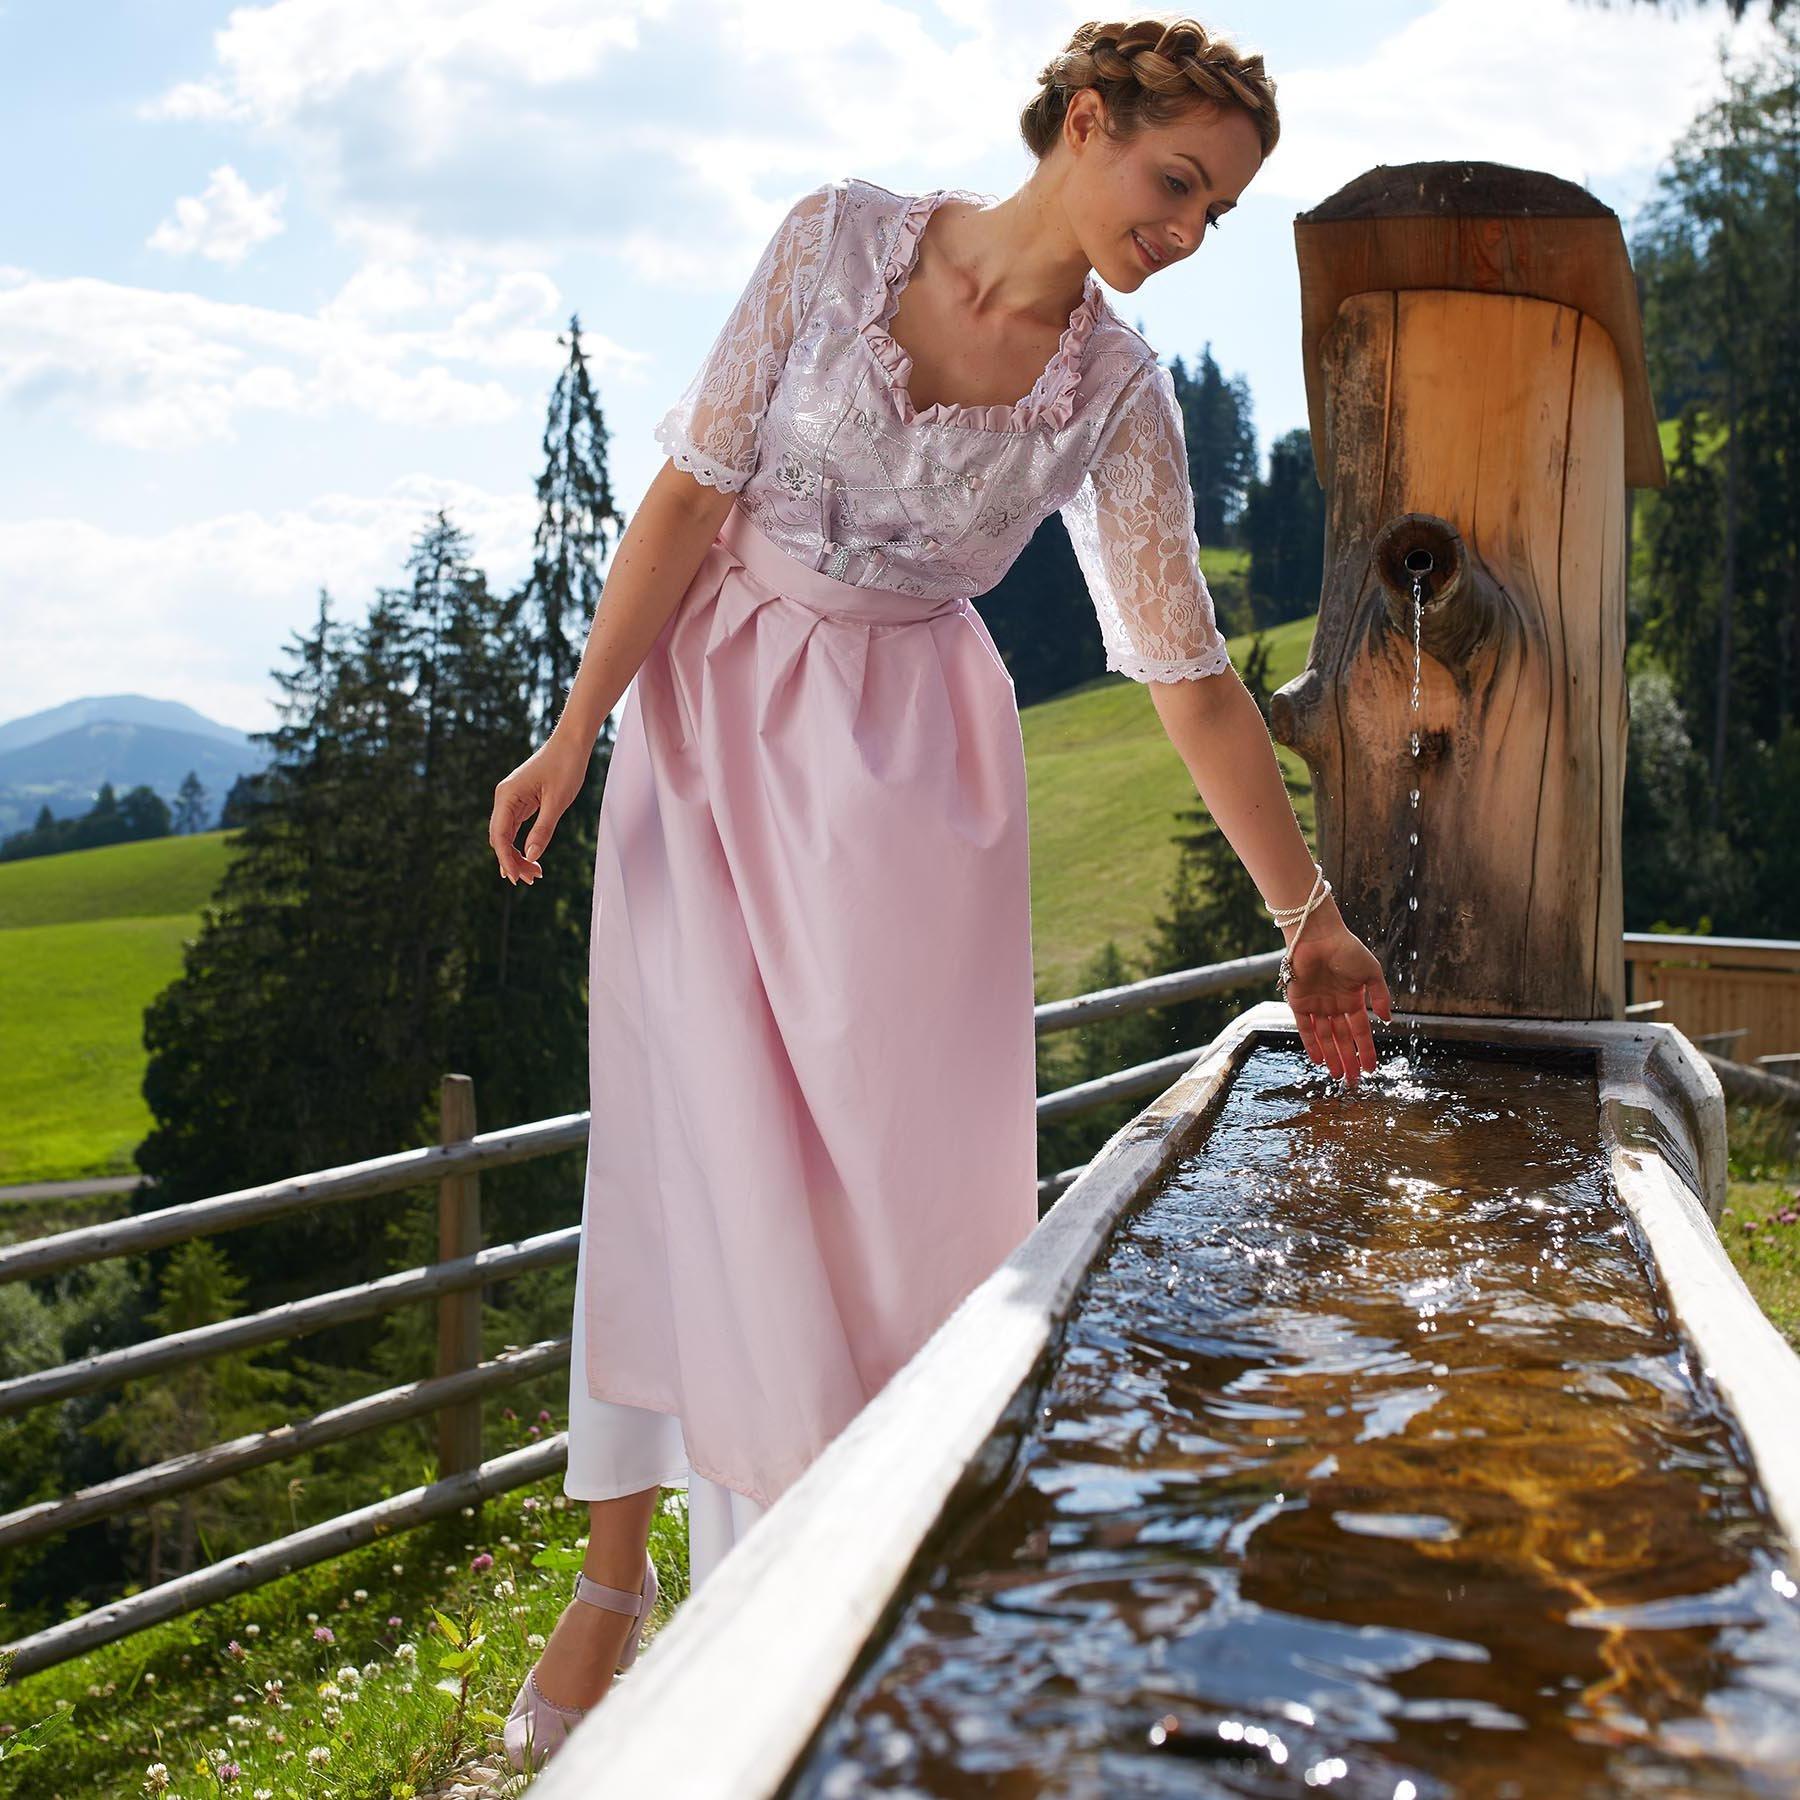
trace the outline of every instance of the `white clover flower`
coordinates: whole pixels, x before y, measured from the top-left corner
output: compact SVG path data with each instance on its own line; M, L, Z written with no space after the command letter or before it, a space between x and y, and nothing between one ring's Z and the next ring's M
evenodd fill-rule
M306 1614L306 1618L309 1623L316 1624L319 1619L319 1614L315 1611L310 1611Z
M379 1673L381 1666L377 1660L371 1660L363 1665L360 1674L365 1678Z
M210 1753L212 1760L217 1764L223 1764L231 1760L230 1751L222 1747L213 1749Z
M245 1625L243 1629L246 1636L253 1637L259 1636L261 1632L261 1628L260 1624L252 1622Z
M156 1762L147 1766L142 1784L148 1792L158 1793L167 1790L170 1780L169 1773L165 1764L161 1762Z
M494 1594L497 1599L507 1599L513 1597L516 1592L515 1583L509 1578L503 1578L494 1585Z
M253 1722L249 1717L240 1713L233 1713L228 1716L227 1727L233 1730L241 1730L248 1729L252 1726Z
M142 1681L145 1686L155 1686L157 1678L153 1671L148 1671L142 1676Z
M401 1563L396 1563L391 1566L391 1572L393 1576L398 1577L402 1575L404 1571L404 1565Z
M471 1506L464 1506L461 1510L461 1515L465 1518L473 1518L475 1509Z
M542 1651L546 1646L546 1638L540 1633L529 1633L526 1639L528 1647L535 1651Z
M322 1699L329 1700L339 1697L341 1691L335 1682L327 1680L318 1685L317 1692Z
M458 1565L452 1563L444 1565L444 1574L449 1577L453 1577L460 1573Z
M253 1790L252 1800L274 1800L274 1790L267 1788L260 1787Z
M366 1589L358 1588L353 1591L353 1600L359 1603L366 1601L368 1598L368 1593Z
M354 1665L346 1665L337 1671L336 1678L339 1683L353 1686L362 1679L360 1671Z
M329 1762L331 1754L328 1746L320 1744L312 1746L307 1752L307 1761L315 1767L321 1767Z
M334 1724L340 1721L342 1717L342 1709L334 1704L327 1704L321 1710L321 1717L327 1724Z
M409 1641L398 1644L395 1648L394 1655L397 1660L410 1663L416 1661L417 1655L416 1645Z

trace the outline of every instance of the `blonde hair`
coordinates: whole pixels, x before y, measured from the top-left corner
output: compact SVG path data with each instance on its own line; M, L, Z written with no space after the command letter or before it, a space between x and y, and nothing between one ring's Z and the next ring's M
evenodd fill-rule
M1103 102L1103 131L1116 142L1128 141L1145 128L1173 123L1202 99L1239 107L1254 119L1265 159L1278 142L1280 128L1273 79L1265 73L1261 53L1245 54L1233 43L1186 17L1153 16L1127 21L1090 21L1077 27L1064 50L1050 60L1040 73L1040 90L1020 113L1020 131L1033 156L1042 161L1057 142L1072 94L1087 86L1096 89Z

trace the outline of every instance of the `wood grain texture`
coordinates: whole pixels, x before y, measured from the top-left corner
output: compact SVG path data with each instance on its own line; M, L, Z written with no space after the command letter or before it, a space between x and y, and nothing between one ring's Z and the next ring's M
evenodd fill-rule
M1617 1018L1624 1003L1619 825L1624 753L1624 374L1608 330L1573 307L1521 295L1444 289L1352 293L1319 345L1329 490L1321 616L1307 670L1275 696L1273 734L1305 757L1314 775L1320 854L1349 924L1382 959L1397 1006L1424 1013L1560 1018ZM1420 706L1412 712L1413 649L1406 551L1425 548L1433 558L1420 627ZM1408 911L1406 873L1416 823L1416 914Z

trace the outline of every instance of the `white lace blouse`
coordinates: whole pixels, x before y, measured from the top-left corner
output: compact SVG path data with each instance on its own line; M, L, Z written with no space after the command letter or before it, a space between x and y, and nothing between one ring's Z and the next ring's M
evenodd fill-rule
M840 580L935 597L975 597L993 588L1052 509L1061 510L1096 611L1109 667L1139 681L1202 677L1231 667L1199 561L1181 415L1170 375L1147 342L1114 314L1092 273L1055 352L1029 393L1012 405L937 404L915 411L907 386L912 360L886 330L915 261L926 219L945 198L989 198L944 188L909 197L857 178L839 178L802 195L781 222L703 363L655 433L674 463L714 487L737 493L755 524L793 557Z

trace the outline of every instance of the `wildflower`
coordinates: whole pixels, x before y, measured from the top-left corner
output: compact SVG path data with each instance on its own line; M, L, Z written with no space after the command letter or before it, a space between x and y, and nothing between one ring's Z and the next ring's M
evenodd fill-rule
M537 1416L539 1424L547 1424L551 1422L552 1415L548 1409L541 1409Z
M340 1707L334 1704L329 1704L321 1709L322 1720L329 1724L336 1724L342 1717L342 1711Z
M506 1407L502 1413L502 1418L508 1422L517 1422L517 1413L512 1407Z
M362 1677L366 1677L378 1674L380 1669L380 1664L375 1660L371 1660L363 1665L360 1672Z
M346 1611L350 1609L351 1602L348 1598L340 1597L337 1610L342 1611Z
M504 1578L494 1585L494 1594L497 1599L509 1599L516 1593L515 1583L509 1578Z
M252 1800L274 1800L274 1790L268 1788L260 1787L253 1791Z
M253 1638L259 1636L261 1631L260 1624L252 1622L245 1625L244 1629L245 1635Z
M283 1686L282 1679L278 1677L273 1677L266 1680L263 1684L263 1694L266 1701L276 1702L281 1699Z
M215 1770L216 1776L221 1785L229 1785L237 1782L241 1776L241 1766L233 1761L220 1761Z
M209 1753L215 1764L222 1764L230 1760L228 1751L222 1748L216 1748Z
M157 1678L153 1671L148 1671L143 1674L142 1681L145 1686L154 1686L156 1682Z
M391 1572L393 1576L400 1577L403 1573L404 1565L400 1563L396 1563L391 1566Z
M473 1518L475 1509L471 1506L464 1506L461 1510L461 1516L465 1518Z
M89 1697L100 1697L102 1689L98 1683L89 1683L87 1690Z
M169 1773L165 1764L161 1762L154 1762L146 1768L143 1785L147 1792L160 1793L168 1789L170 1781Z
M538 1425L534 1424L528 1428L527 1436L533 1439L541 1438L541 1431Z
M328 1746L322 1744L311 1747L307 1752L307 1761L315 1767L321 1767L329 1762L331 1753Z
M272 1723L265 1730L265 1736L270 1742L281 1744L286 1742L286 1733Z
M483 1551L473 1558L470 1565L471 1573L482 1573L493 1566L494 1558L490 1553Z
M240 1713L229 1714L226 1723L229 1730L245 1730L251 1727L253 1722L249 1717Z
M387 1620L387 1627L392 1630L397 1630L402 1627L403 1621L401 1617L397 1615L390 1615Z
M353 1591L353 1597L354 1601L360 1604L368 1599L368 1593L366 1589L358 1588Z
M341 1690L335 1682L327 1680L319 1684L317 1691L322 1699L330 1700L339 1697Z
M236 1639L228 1640L226 1651L234 1660L242 1661L247 1660L248 1652Z
M316 1612L309 1611L306 1616L308 1623L317 1623L319 1616Z
M353 1686L361 1680L360 1672L354 1665L346 1665L337 1671L335 1680L340 1684Z
M402 1642L395 1647L394 1655L397 1660L404 1662L415 1662L417 1657L417 1648L412 1642Z
M527 1496L520 1502L522 1511L533 1511L538 1509L542 1503L534 1496Z
M527 1643L529 1648L535 1651L542 1651L546 1646L546 1638L540 1633L530 1633L527 1637Z
M319 1625L314 1628L312 1635L314 1641L328 1644L335 1643L335 1634L329 1626Z
M444 1571L445 1576L452 1577L458 1574L459 1572L456 1564L445 1564Z

